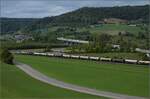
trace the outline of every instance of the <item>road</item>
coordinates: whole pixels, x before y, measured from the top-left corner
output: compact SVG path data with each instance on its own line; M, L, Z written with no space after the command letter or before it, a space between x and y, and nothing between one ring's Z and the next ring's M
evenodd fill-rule
M13 62L17 65L16 66L27 74L35 79L36 79L40 81L54 86L66 89L71 90L82 93L93 95L97 96L101 96L114 99L149 99L147 98L135 96L131 96L115 93L103 91L100 91L98 90L85 87L83 87L76 85L71 84L56 80L56 79L49 77L41 73L30 66L29 65L14 61L16 62Z

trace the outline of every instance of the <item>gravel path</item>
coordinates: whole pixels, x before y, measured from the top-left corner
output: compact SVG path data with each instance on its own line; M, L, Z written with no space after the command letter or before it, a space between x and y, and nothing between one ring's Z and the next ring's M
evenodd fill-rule
M115 93L110 92L102 91L97 90L85 87L83 87L76 85L71 84L60 81L57 80L47 76L41 73L30 66L19 62L14 61L16 62L13 63L15 63L18 68L19 68L27 74L36 79L42 82L58 87L66 89L71 90L78 92L79 92L92 95L101 96L109 98L118 99L149 99L147 98L135 96L130 96L121 94Z

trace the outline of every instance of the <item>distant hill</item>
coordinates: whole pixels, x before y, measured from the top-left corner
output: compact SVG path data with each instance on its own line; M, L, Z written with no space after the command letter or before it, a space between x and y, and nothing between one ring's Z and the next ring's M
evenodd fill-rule
M55 17L55 20L54 18L53 22L58 24L63 23L78 23L89 24L93 24L99 20L101 20L105 18L117 18L127 20L140 20L138 19L145 21L143 20L148 20L149 14L149 6L147 5L143 6L131 6L115 7L96 7L98 8L90 7L85 7L69 13L63 14L59 16Z
M113 7L84 7L74 11L57 16L53 17L47 17L40 20L35 24L33 24L24 30L32 31L31 30L39 28L45 28L50 25L65 26L76 26L78 27L93 24L97 23L99 21L104 19L105 18L115 18L127 20L129 21L134 20L139 20L143 22L147 22L148 24L149 12L149 6L147 5L143 5L145 6L131 6Z
M105 18L116 18L130 21L131 20L139 20L143 22L147 22L148 24L149 12L149 6L147 5L143 6L131 6L113 7L84 7L74 11L57 16L51 17L46 17L38 20L36 19L2 19L2 34L3 32L6 33L13 32L20 29L24 32L31 32L38 29L48 28L50 26L71 26L75 27L86 26L91 24L95 24L99 21L104 19Z
M40 19L26 18L0 18L1 28L1 34L12 33L22 29L23 28L28 26L29 25L30 25Z

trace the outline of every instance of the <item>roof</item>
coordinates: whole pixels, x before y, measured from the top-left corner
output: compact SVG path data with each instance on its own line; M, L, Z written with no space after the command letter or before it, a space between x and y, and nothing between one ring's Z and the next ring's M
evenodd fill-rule
M143 53L149 53L150 55L150 50L140 49L141 48L136 48L135 51Z
M69 39L61 37L57 38L57 40L70 42L77 43L88 44L89 42L90 41L79 40L73 39Z
M103 22L112 23L126 23L128 21L126 20L115 18L108 18L103 20L105 21Z

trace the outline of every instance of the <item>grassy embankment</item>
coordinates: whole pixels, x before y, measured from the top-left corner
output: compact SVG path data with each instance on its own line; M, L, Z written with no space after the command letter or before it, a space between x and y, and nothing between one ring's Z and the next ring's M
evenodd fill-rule
M51 58L36 56L29 56L17 55L16 58L19 61L30 65L34 68L47 75L56 79L75 84L88 87L93 88L100 90L108 91L113 92L125 94L139 96L143 96L148 97L148 79L149 75L148 70L150 69L146 66L141 65L123 64L118 64L98 63L91 61L75 60L69 59Z

